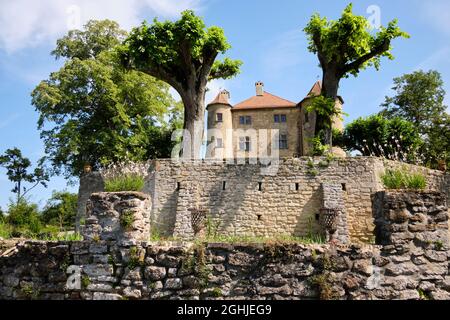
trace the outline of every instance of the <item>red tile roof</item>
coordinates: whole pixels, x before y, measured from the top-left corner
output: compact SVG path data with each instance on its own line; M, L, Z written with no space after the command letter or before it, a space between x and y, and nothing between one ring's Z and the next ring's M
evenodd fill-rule
M278 108L283 108L296 107L295 103L266 92L264 92L262 96L254 96L234 106L231 110L248 110L257 109Z
M316 82L311 89L307 95L300 103L301 104L306 100L316 96L318 96L321 94L322 88L322 82L320 81L316 81ZM338 96L338 99L342 102L340 103L344 104L344 102L341 96Z
M224 91L226 90L219 92L215 99L207 105L219 104L232 105L229 103L228 96L229 96L228 91Z

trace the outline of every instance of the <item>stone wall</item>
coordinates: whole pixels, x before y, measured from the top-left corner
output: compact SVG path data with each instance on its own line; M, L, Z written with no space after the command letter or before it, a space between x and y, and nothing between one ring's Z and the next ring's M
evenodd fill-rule
M450 299L448 214L445 196L441 193L389 192L377 192L373 199L378 238L384 246L358 245L345 246L323 245L280 244L211 244L171 243L161 244L136 241L121 242L100 240L76 242L25 242L0 254L0 299L180 299L376 299Z
M84 221L86 217L86 205L90 197L93 193L100 192L104 191L104 182L100 173L98 172L94 172L90 173L81 175L78 196L77 210L76 225L76 230L77 232L81 231L80 226Z
M322 203L321 183L341 185L342 189L349 235L352 241L368 243L373 241L373 223L371 195L383 189L380 177L385 167L392 167L397 163L374 158L342 158L328 162L323 158L315 158L313 166L308 158L290 159L280 160L276 175L264 175L265 165L257 164L229 164L222 162L211 163L202 161L174 162L167 160L157 161L150 177L152 187L147 190L154 200L151 223L165 235L191 235L192 231L189 222L189 209L196 206L206 207L213 218L220 221L219 232L232 235L273 236L284 234L303 236L312 230L319 230L318 216ZM429 190L444 190L445 176L442 172L424 169L428 172Z
M316 232L320 229L318 217L323 201L321 187L323 183L342 186L346 220L351 241L366 243L373 242L372 194L383 189L380 176L386 168L406 166L415 171L422 170L428 175L429 190L449 192L450 176L441 172L381 159L368 157L358 157L334 160L329 163L325 158L315 158L313 165L308 158L285 159L278 162L278 170L275 175L267 175L265 166L261 164L249 164L249 159L237 160L245 162L238 164L234 163L202 161L173 162L169 160L154 161L147 178L144 192L151 195L153 206L151 214L151 227L157 229L162 235L169 236L177 235L187 239L193 233L190 223L190 209L200 206L207 208L210 216L220 222L218 229L219 233L231 235L268 236L290 235L303 236L312 231ZM90 187L101 184L101 182L80 185L80 206L82 208Z
M139 192L115 192L113 193L97 193L93 194L87 204L87 212L86 225L82 230L83 238L87 240L112 240L116 241L120 244L131 240L148 241L150 234L150 223L151 201L150 196Z

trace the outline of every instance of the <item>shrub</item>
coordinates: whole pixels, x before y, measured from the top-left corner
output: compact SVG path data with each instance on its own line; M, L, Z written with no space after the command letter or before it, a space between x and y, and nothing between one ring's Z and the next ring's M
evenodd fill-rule
M384 186L388 189L406 189L421 190L425 189L427 184L426 182L426 178L423 174L419 173L413 173L411 174L404 169L395 169L387 170L381 177Z
M0 238L7 239L11 237L12 233L12 227L6 223L2 222L0 222Z
M123 211L120 217L120 223L122 227L126 230L130 230L132 228L133 224L134 220L135 222L134 212L130 210L126 210L128 211Z
M10 203L8 210L8 215L6 221L13 229L12 236L17 237L24 237L31 238L37 235L41 232L42 226L37 205L28 202L24 199L22 199L17 203Z
M135 174L130 174L114 177L109 179L105 179L105 191L108 192L135 191L140 191L143 189L145 182L143 177L139 175Z

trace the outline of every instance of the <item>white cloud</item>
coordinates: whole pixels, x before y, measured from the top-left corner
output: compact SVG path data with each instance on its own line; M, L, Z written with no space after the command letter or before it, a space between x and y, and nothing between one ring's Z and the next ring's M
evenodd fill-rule
M110 19L118 21L123 28L128 29L139 24L143 18L143 15L152 17L171 18L175 17L182 11L189 8L196 10L200 9L201 0L131 0L127 1L119 0L36 0L0 0L0 49L10 53L24 48L37 46L43 43L53 42L56 38L74 27L80 27L87 21L91 19Z

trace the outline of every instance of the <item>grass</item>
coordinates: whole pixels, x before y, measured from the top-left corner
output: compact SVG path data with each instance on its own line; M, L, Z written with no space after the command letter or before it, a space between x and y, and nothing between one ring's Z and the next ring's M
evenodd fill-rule
M130 174L128 175L124 175L108 179L105 179L105 191L108 192L136 191L140 191L143 189L145 182L143 177L139 175L135 174Z
M82 241L83 239L82 235L78 233L65 233L67 234L57 235L53 235L42 238L38 239L40 240L51 241Z
M282 236L272 237L264 237L242 236L218 236L210 238L205 239L206 242L227 243L256 243L260 244L273 243L288 243L311 244L325 244L326 242L325 237L318 235L312 235L304 237L300 237L285 235L286 236Z
M387 170L381 177L384 186L388 189L393 189L397 190L400 189L423 190L425 189L427 185L426 178L423 174L419 173L410 173L403 169L396 169L392 170Z

